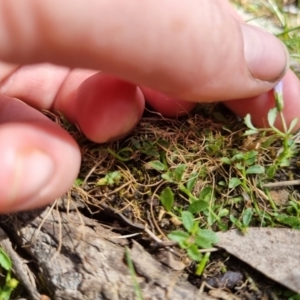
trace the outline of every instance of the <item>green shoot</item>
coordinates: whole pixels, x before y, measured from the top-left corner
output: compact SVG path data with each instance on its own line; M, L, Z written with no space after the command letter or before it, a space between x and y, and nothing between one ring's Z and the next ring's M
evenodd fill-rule
M129 270L132 280L136 296L138 300L142 300L144 299L139 285L138 283L136 273L133 264L128 247L126 245L125 250L125 254L126 260Z
M294 129L298 122L297 118L294 119L289 126L286 123L283 113L284 103L282 87L282 82L280 81L274 88L275 107L271 109L268 114L268 123L270 128L259 129L254 126L251 121L251 117L248 113L244 119L245 123L249 129L245 133L244 135L251 135L261 133L267 133L273 137L272 141L273 140L282 139L282 148L280 152L279 152L273 165L268 168L267 172L268 178L273 178L277 169L281 167L289 166L290 160L295 154L295 144L292 133ZM275 121L279 115L282 125L283 131L281 131L275 127ZM255 169L257 171L264 172L264 170Z
M12 264L11 260L7 254L6 254L2 248L0 248L0 265L2 269L6 271L6 273L5 282L3 287L0 287L0 299L3 300L9 300L12 292L16 288L18 284L17 280L11 277L12 268Z
M212 231L207 229L199 229L199 222L195 221L194 217L192 213L188 211L183 211L181 217L181 218L185 231L180 230L176 230L169 233L168 238L178 243L181 248L186 250L188 255L193 261L198 262L198 266L196 271L196 275L201 275L207 262L209 258L208 254L204 255L203 257L198 248L203 248L205 249L212 248L213 244L217 243L218 239L216 234Z

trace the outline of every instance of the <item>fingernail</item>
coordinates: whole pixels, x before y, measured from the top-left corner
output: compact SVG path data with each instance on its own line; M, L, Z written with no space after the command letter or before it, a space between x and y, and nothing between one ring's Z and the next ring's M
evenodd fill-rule
M244 42L244 53L247 64L250 72L253 78L259 79L264 81L275 82L279 80L283 76L287 70L289 66L289 55L287 49L283 43L277 38L270 33L260 28L245 24L241 24L241 26Z
M54 171L54 165L52 159L45 153L39 150L35 149L29 149L21 152L17 154L15 167L14 178L14 182L12 186L10 198L12 204L21 201L28 201L28 204L32 205L31 200L34 199L38 199L42 192L44 188L51 179L53 175ZM22 207L22 209L25 208L27 203L19 203Z

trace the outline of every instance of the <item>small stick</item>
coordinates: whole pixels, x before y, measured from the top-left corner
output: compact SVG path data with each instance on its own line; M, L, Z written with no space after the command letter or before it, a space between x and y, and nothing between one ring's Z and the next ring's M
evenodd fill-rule
M296 185L300 185L300 180L288 180L290 181L285 181L275 182L263 184L264 189L265 188L282 187Z

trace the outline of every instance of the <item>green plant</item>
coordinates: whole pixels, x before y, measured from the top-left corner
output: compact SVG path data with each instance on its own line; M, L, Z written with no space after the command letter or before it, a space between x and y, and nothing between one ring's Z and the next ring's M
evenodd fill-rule
M248 186L247 179L247 175L260 174L264 174L265 168L257 163L257 158L258 152L253 150L245 152L236 152L231 158L227 157L221 157L221 161L223 164L234 165L237 170L238 170L240 174L240 178L234 177L229 178L228 185L229 189L233 189L241 185L246 193L250 191Z
M130 254L129 250L127 246L125 246L125 256L126 260L129 270L132 280L135 293L138 300L142 300L144 299L138 282L137 279L136 273L134 267Z
M181 248L186 250L188 255L193 261L198 262L198 266L196 270L196 275L201 275L206 264L209 258L209 254L203 255L199 252L199 248L205 248L203 249L211 248L214 243L218 242L217 235L212 231L207 229L203 229L199 228L199 221L196 221L192 213L188 211L182 211L181 218L183 226L186 231L180 230L174 230L168 234L168 238L178 243Z
M244 135L251 135L260 133L269 134L270 136L267 142L270 144L274 141L280 139L282 142L282 146L273 164L269 166L266 173L269 178L273 178L277 169L280 167L284 167L289 166L290 160L295 154L296 146L295 142L293 138L293 130L299 121L296 117L288 127L283 114L284 103L283 99L282 84L281 80L274 89L274 93L275 101L276 106L269 111L268 116L268 123L271 128L265 128L261 129L254 127L251 121L251 117L248 113L244 119L245 123L249 129L245 133ZM275 127L275 122L278 116L282 124L282 131Z
M0 265L2 269L6 271L5 281L3 287L0 288L0 300L9 300L12 292L17 286L18 285L18 281L14 278L12 278L12 273L11 275L12 269L12 263L10 258L9 257L1 247L0 249Z
M102 186L103 185L113 185L117 183L121 180L122 176L122 174L118 171L114 171L106 174L105 177L101 178L97 181L96 185Z
M231 214L229 218L230 218L230 220L238 229L244 233L246 233L250 223L252 219L253 213L253 209L249 207L250 208L245 209L242 215L241 220L240 222L240 220L236 218Z

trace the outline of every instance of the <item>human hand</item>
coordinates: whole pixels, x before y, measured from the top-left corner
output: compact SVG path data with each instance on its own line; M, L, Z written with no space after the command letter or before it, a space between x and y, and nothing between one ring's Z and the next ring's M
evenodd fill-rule
M269 34L244 24L224 0L207 1L203 0L185 2L172 0L162 2L146 1L107 1L91 0L87 6L84 1L60 1L56 0L30 1L13 1L0 0L0 59L4 61L0 65L0 108L0 165L0 211L4 212L28 209L44 205L59 196L70 187L77 175L80 164L80 152L74 140L64 131L32 107L57 110L62 112L68 119L79 124L87 136L97 141L104 141L122 136L131 130L139 120L143 109L144 101L138 89L127 82L163 92L175 97L193 102L232 100L226 104L240 116L251 112L255 125L264 126L264 119L274 100L268 92L285 72L288 58L285 49L279 41ZM299 99L300 83L294 74L288 71L284 78L285 115L287 122L299 115ZM103 95L98 83L109 79L122 86L132 97L131 101L119 97L116 103L102 101L109 91ZM179 101L177 107L172 100L164 102L147 90L146 94L151 105L159 111L172 115L178 113L178 107L190 110L194 104ZM102 70L123 80L115 79L93 70ZM56 65L27 66L42 62L48 62ZM115 117L104 121L103 117L111 114ZM29 106L13 98L22 99Z

